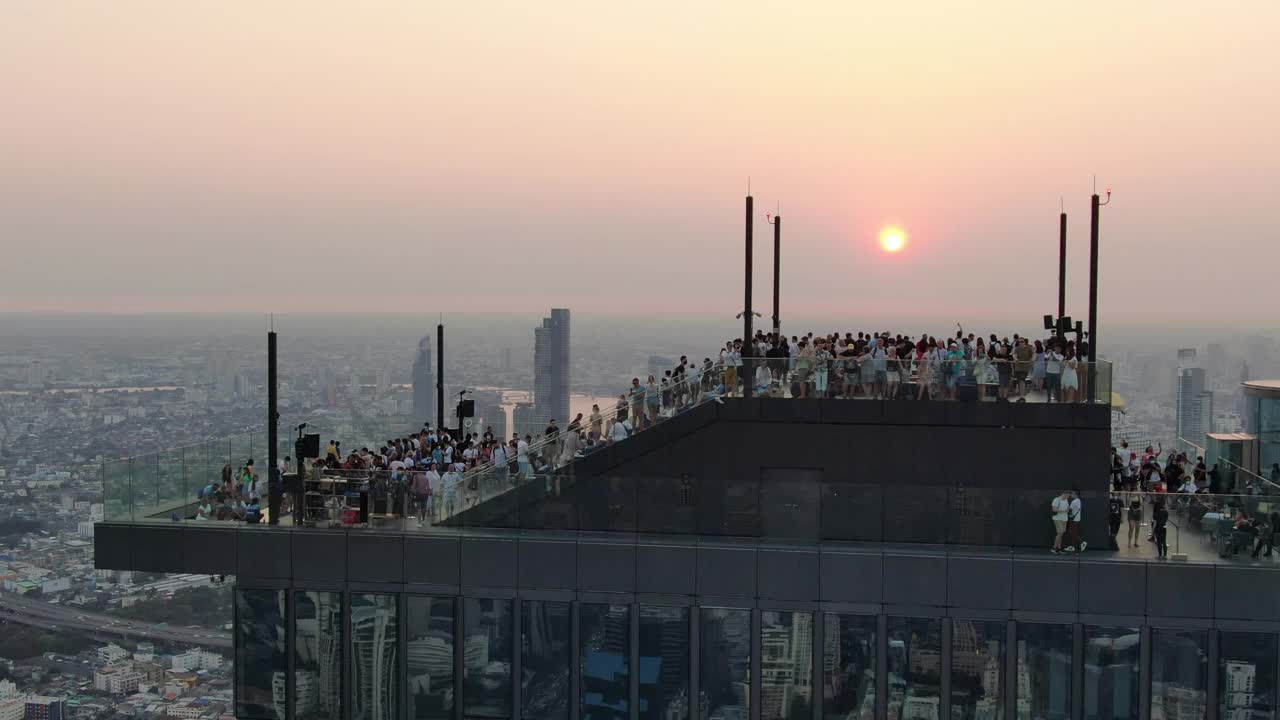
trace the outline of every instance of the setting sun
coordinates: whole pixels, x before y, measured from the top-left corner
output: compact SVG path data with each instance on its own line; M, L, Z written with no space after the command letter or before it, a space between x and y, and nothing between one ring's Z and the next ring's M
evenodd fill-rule
M880 233L879 238L879 244L883 250L890 253L894 253L898 252L904 248L906 244L906 233L900 228L892 226L884 228Z

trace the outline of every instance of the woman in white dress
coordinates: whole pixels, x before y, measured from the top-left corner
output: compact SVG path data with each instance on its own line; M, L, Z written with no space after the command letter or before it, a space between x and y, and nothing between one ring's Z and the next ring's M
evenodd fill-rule
M1064 402L1076 402L1077 398L1079 385L1077 369L1078 365L1073 343L1068 343L1064 357L1061 380L1062 396Z

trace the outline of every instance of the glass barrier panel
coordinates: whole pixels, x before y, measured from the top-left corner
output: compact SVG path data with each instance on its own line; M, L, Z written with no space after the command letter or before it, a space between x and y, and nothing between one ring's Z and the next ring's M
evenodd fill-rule
M158 512L167 512L167 519L180 520L185 518L185 507L188 503L182 448L159 452L158 475Z
M131 478L129 470L130 459L105 462L102 467L104 494L104 519L108 521L132 521L133 504L131 495L132 489Z
M159 474L159 454L153 453L135 457L131 459L131 474L133 481L133 490L132 499L134 506L134 521L146 521L154 519L153 515L157 511Z

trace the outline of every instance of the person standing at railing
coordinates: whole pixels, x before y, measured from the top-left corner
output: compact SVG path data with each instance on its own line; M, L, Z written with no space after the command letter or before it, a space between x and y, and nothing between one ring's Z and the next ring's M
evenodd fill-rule
M1152 535L1155 542L1159 558L1167 558L1168 551L1167 536L1167 525L1169 518L1169 514L1166 508L1163 500L1155 500L1153 504L1153 521L1152 525L1153 531Z
M1262 557L1271 557L1273 547L1276 541L1276 536L1280 531L1280 513L1272 512L1265 522L1260 522L1257 527L1257 541L1251 556L1256 559L1265 546L1266 550Z
M1063 356L1061 375L1062 402L1077 402L1079 387L1077 367L1078 365L1073 342L1068 342Z
M532 466L529 455L529 447L531 440L530 436L526 435L524 439L519 440L517 444L517 460L519 479L523 481L529 480L533 474Z
M654 375L649 374L645 388L645 408L647 412L647 425L652 425L657 422L661 398L660 391Z
M1047 402L1062 401L1059 391L1061 380L1063 356L1060 352L1057 345L1052 345L1045 354L1045 389Z
M646 390L638 378L633 378L629 390L629 415L633 420L635 428L638 430L644 427L646 417L645 402L645 396Z
M593 404L591 413L588 419L589 425L589 438L598 440L602 437L603 425L602 415L598 404Z
M724 349L720 351L721 363L724 369L724 384L731 396L736 390L738 379L738 367L740 364L740 354L736 351L734 342L727 342Z

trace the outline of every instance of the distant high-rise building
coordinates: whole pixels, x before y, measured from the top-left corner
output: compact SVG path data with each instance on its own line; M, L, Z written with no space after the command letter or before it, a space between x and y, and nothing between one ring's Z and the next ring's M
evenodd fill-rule
M675 362L669 358L655 355L651 355L648 359L647 368L648 374L653 376L657 379L661 379L665 371L675 368Z
M541 433L542 429L539 425L539 421L533 403L522 402L516 404L513 410L512 423L512 432L518 433L522 437L529 435L535 436Z
M1178 438L1187 440L1201 446L1205 445L1205 436L1212 431L1213 407L1213 393L1207 389L1205 369L1197 367L1179 367L1177 372L1176 427Z
M508 347L502 350L501 359L501 370L506 371L510 371L512 368L512 349Z
M495 438L505 439L509 437L507 430L506 414L501 393L494 391L472 391L471 398L475 404L475 422L470 431L477 433L484 433L486 427L492 427Z
M44 370L41 361L37 359L32 359L28 365L26 383L30 388L39 388L44 386L45 382Z
M535 353L534 408L538 424L552 419L565 424L569 419L569 351L570 311L566 309L552 309L550 317L544 318L541 325L535 329Z
M416 418L424 420L434 417L436 410L436 392L430 336L424 336L419 343L413 364L413 413Z

